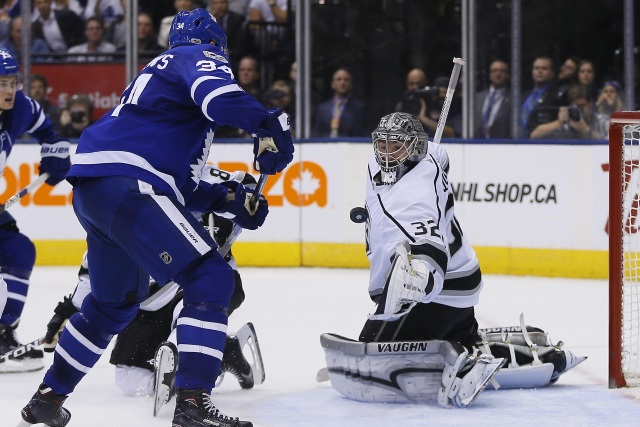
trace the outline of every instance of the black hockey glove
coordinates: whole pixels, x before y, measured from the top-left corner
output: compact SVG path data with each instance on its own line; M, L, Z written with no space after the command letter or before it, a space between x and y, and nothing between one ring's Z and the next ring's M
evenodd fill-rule
M70 296L68 297L64 297L63 301L59 302L54 311L54 315L47 325L47 331L43 343L44 351L49 352L53 352L57 344L60 335L68 319L78 311L73 304Z
M289 116L281 109L272 109L268 111L269 115L256 132L254 140L254 168L258 171L264 174L272 175L282 171L293 159L294 148L292 136L290 131Z
M249 205L253 190L244 186L236 181L228 181L219 184L230 189L231 191L228 196L228 200L224 207L224 210L235 215L231 220L242 228L254 230L262 226L268 213L268 204L266 199L261 195L253 209Z
M39 168L40 174L49 173L49 177L46 181L47 184L54 186L63 180L64 180L70 168L71 162L70 163L69 149L70 145L69 141L59 141L55 143L43 143L41 146L41 160Z

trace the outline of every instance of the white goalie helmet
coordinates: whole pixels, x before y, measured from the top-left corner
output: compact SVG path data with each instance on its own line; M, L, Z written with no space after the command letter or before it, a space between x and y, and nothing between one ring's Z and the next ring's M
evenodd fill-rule
M391 185L396 182L418 162L426 156L428 145L428 138L420 121L411 114L400 112L395 112L382 117L377 127L372 134L372 138L375 156L377 162L381 168L382 184Z

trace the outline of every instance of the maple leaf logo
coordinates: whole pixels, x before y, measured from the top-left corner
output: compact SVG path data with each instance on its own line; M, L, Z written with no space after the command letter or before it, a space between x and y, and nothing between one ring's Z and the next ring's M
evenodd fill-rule
M312 172L305 168L302 172L300 177L296 178L292 180L293 188L298 188L298 193L306 202L320 187L320 183L319 179L315 178Z
M208 158L210 150L214 135L214 130L210 129L207 134L204 142L203 153L201 157L197 159L197 163L191 165L192 174L191 179L197 184L199 183L202 171Z

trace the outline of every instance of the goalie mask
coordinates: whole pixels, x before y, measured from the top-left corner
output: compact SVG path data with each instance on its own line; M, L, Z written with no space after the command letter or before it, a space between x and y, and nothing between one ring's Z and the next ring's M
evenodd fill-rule
M222 28L208 11L200 8L190 11L181 11L174 17L169 34L169 48L182 45L199 44L208 44L212 41L226 54L228 53L227 44L227 38Z
M424 131L421 123L411 114L400 112L396 112L383 117L372 134L373 145L376 160L381 168L382 184L391 185L396 182L418 162L426 156L428 145L427 135Z

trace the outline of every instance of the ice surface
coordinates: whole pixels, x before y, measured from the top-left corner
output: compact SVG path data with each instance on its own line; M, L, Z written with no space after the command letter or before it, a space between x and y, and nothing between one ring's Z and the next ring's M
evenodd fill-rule
M245 304L231 317L229 329L234 330L249 320L255 324L265 361L266 382L248 391L241 390L233 377L227 377L219 389L214 390L213 401L225 413L252 421L256 427L311 427L472 426L640 426L640 390L608 390L607 385L607 282L600 280L579 280L502 276L485 276L485 286L476 313L481 327L517 325L520 313L524 311L526 323L548 330L553 341L561 340L577 354L588 355L589 359L562 377L556 385L536 390L504 390L483 392L471 408L465 409L443 409L434 405L370 404L346 400L327 383L315 383L316 370L324 366L324 355L319 343L319 335L328 331L355 339L371 307L367 294L368 271L364 270L334 269L241 268L246 297ZM64 404L72 413L71 427L170 426L175 401L163 407L156 418L152 417L152 397L131 398L123 396L114 384L114 366L108 365L108 351ZM18 331L21 341L26 342L41 336L57 302L63 295L72 291L76 282L77 267L35 267L28 301ZM15 426L20 418L19 412L29 399L42 379L44 371L32 373L0 375L0 426ZM46 365L50 364L53 356L46 354Z

